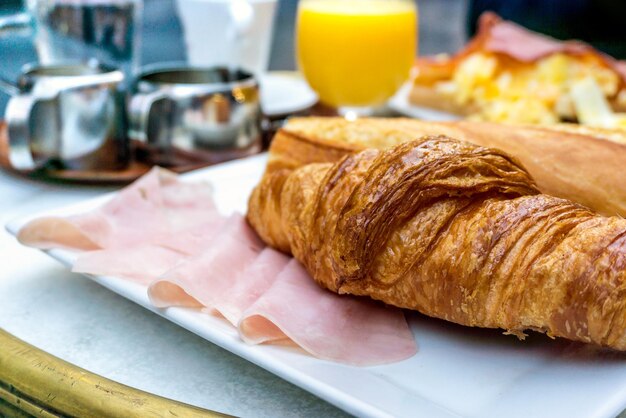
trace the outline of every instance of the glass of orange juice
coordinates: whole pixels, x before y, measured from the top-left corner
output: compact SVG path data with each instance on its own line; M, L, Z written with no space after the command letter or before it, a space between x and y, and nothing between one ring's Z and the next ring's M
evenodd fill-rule
M296 45L298 65L309 85L318 93L321 103L338 108L339 112L349 118L369 114L388 100L407 79L416 54L417 38L417 8L413 0L301 0L298 8Z

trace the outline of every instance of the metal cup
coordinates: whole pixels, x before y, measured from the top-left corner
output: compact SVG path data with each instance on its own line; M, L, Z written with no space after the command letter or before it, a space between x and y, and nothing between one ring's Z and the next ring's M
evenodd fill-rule
M149 162L167 166L214 163L259 152L261 144L259 85L255 78L245 71L222 68L161 67L143 72L137 80L129 108L130 126L129 137L140 142L147 153Z
M60 164L63 168L108 170L123 168L128 161L129 156L124 109L124 95L117 89L124 79L123 72L95 63L46 66L32 66L26 68L17 83L17 92L8 103L5 116L8 128L9 146L9 161L14 169L28 171L38 169L49 163Z

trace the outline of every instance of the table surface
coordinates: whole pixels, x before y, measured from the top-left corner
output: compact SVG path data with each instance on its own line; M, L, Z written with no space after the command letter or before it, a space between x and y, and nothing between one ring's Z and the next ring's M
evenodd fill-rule
M0 327L39 348L90 371L127 385L186 403L238 416L271 417L291 416L338 417L346 415L329 404L289 383L171 323L80 276L69 272L59 264L38 251L20 246L3 228L0 232ZM103 187L40 183L0 171L0 221L1 225L21 215L84 200L115 189ZM454 50L462 41L464 0L420 0L421 50L426 53ZM293 69L293 23L296 1L281 0L277 17L271 63L271 69ZM0 49L4 58L0 66L0 73L10 76L17 74L21 65L34 57L25 40L0 39ZM171 0L146 0L146 31L176 27L160 24L170 18ZM168 48L152 48L157 39L161 44L167 33L162 36L144 36L144 54L152 62L164 58L157 55ZM0 111L4 108L5 97L0 97Z

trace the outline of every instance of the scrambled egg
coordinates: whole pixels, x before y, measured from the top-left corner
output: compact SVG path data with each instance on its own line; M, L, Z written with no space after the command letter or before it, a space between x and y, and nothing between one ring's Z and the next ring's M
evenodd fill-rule
M597 61L569 56L564 54L554 54L530 64L516 62L484 53L475 53L466 57L455 70L451 80L436 82L435 87L438 92L452 98L457 104L478 109L469 119L487 120L505 122L551 124L566 120L576 120L584 124L606 127L626 127L626 114L614 114L607 99L619 96L620 80L617 74Z

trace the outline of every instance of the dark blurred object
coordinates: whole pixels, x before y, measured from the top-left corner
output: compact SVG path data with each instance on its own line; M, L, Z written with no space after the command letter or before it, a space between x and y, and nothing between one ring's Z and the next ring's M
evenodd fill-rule
M420 56L428 56L443 53L453 53L459 50L466 42L466 29L464 24L467 14L468 0L416 0L418 7L419 29L418 44L418 51Z
M624 21L626 17L626 1L620 0L470 0L469 4L467 25L469 37L474 35L478 18L483 12L489 10L495 12L503 18L518 23L531 30L545 34L562 40L575 39L581 40L616 58L622 59L626 58L626 25Z
M140 22L142 0L99 0L95 2L79 0L68 1L64 0L29 0L26 6L19 7L12 3L7 6L2 6L0 20L0 35L4 38L12 35L33 38L40 64L54 65L68 61L86 61L94 58L103 63L118 67L124 71L127 77L131 77L133 72L138 70L138 57L134 50L139 50ZM15 14L9 14L8 10L13 10Z
M36 62L37 57L34 45L30 31L18 34L13 29L8 32L4 32L0 33L0 53L2 57L0 64L0 76L9 80L16 80L21 73L23 65L30 62ZM0 19L4 19L24 10L24 5L22 0L0 0ZM0 119L4 114L4 110L9 97L5 92L0 92Z
M86 61L94 58L103 63L119 67L128 78L139 69L139 58L134 51L139 51L140 35L141 2L137 0L100 0L96 2L43 1L39 0L29 7L37 23L35 42L41 64L51 65L70 60Z

